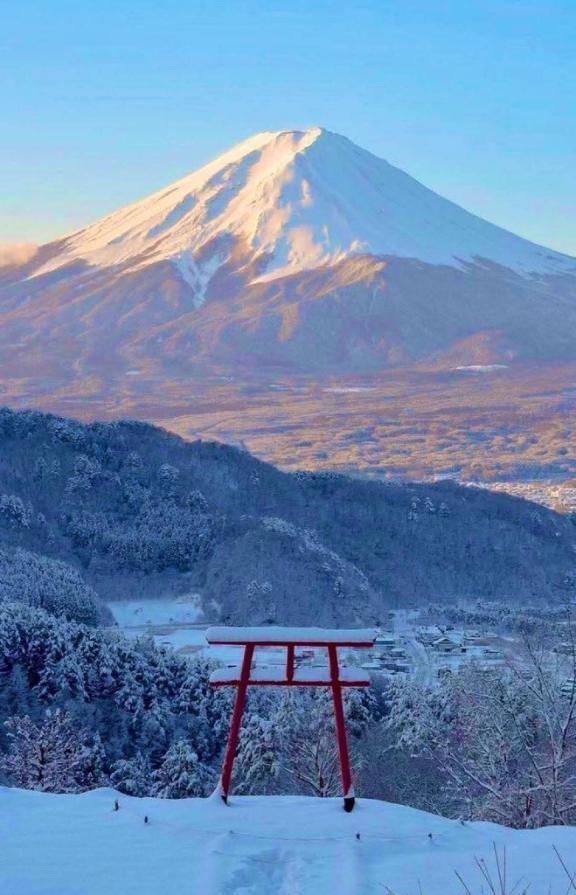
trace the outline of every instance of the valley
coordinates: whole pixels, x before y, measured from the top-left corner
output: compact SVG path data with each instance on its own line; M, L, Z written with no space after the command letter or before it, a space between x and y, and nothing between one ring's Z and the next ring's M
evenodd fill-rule
M290 472L302 469L366 474L387 479L431 480L440 477L498 486L564 511L570 510L570 483L576 476L576 363L513 366L482 372L421 366L414 370L396 369L353 375L325 375L311 376L264 373L245 378L229 370L219 373L167 379L139 374L105 383L101 380L79 380L73 393L66 382L4 381L1 401L16 407L37 407L86 420L128 418L148 420L191 441L199 438L243 446L256 456Z
M564 680L570 681L572 622L570 611L559 609L552 624L547 610L536 605L518 606L514 618L494 604L483 605L478 602L452 606L432 606L419 610L398 609L389 612L384 627L376 629L376 645L368 654L365 650L343 649L339 651L344 666L361 668L369 673L374 682L381 688L393 680L407 680L431 688L438 687L442 680L468 668L478 673L504 673L512 668L519 674L526 666L527 630L517 624L518 617L524 619L526 625L538 628L550 662L555 664L561 678L564 665ZM202 657L224 666L238 665L242 657L242 648L231 646L210 646L206 640L207 623L201 619L199 594L194 600L187 597L110 602L108 606L120 630L130 638L151 637L158 646L169 647L181 656ZM324 649L297 650L297 665L326 666L327 657ZM262 655L256 654L255 667L285 665L285 650L268 648Z

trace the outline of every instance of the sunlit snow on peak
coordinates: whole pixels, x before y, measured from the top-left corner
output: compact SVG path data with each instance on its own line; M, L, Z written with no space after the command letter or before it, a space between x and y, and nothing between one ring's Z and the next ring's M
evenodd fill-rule
M243 245L247 262L264 257L259 279L268 279L335 263L353 254L411 258L437 265L461 266L469 262L488 261L524 274L575 269L575 260L532 244L469 213L432 192L405 173L340 136L316 127L303 131L262 132L246 140L193 173L149 197L116 212L66 239L62 250L34 273L44 273L75 261L83 261L93 269L122 265L132 270L165 260L175 264L187 282L201 282L201 292L205 291L207 274L197 274L195 257L210 241L226 237L227 244ZM226 263L226 255L218 254L218 264ZM216 268L212 262L208 269L212 276Z

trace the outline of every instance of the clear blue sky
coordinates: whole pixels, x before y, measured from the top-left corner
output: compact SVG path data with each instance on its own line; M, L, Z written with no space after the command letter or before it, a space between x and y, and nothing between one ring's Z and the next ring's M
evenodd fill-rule
M435 190L483 216L529 238L576 255L576 0L281 0L152 0L13 0L3 5L0 27L0 241L44 241L89 222L176 179L253 132L320 125L345 135L404 169Z

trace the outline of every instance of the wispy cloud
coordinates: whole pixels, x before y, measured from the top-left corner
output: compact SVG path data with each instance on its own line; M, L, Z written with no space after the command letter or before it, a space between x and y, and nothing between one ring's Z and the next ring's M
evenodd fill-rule
M0 267L25 264L32 259L38 250L38 246L29 242L21 242L17 243L0 243Z

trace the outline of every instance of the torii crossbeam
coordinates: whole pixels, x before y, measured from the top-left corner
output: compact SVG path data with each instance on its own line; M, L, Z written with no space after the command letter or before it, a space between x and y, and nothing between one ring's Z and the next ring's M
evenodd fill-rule
M370 629L335 630L314 628L247 627L212 627L205 633L209 644L244 647L241 665L216 669L209 678L212 686L235 686L237 691L220 783L222 799L227 803L232 777L233 766L239 740L240 728L248 686L287 686L330 687L332 691L336 731L344 798L344 809L349 812L353 810L355 799L346 732L341 688L370 686L370 677L351 667L339 667L338 648L369 648L374 646L375 632ZM284 665L263 668L253 667L255 649L262 647L286 648L286 660ZM329 663L323 667L298 666L296 648L325 648Z

